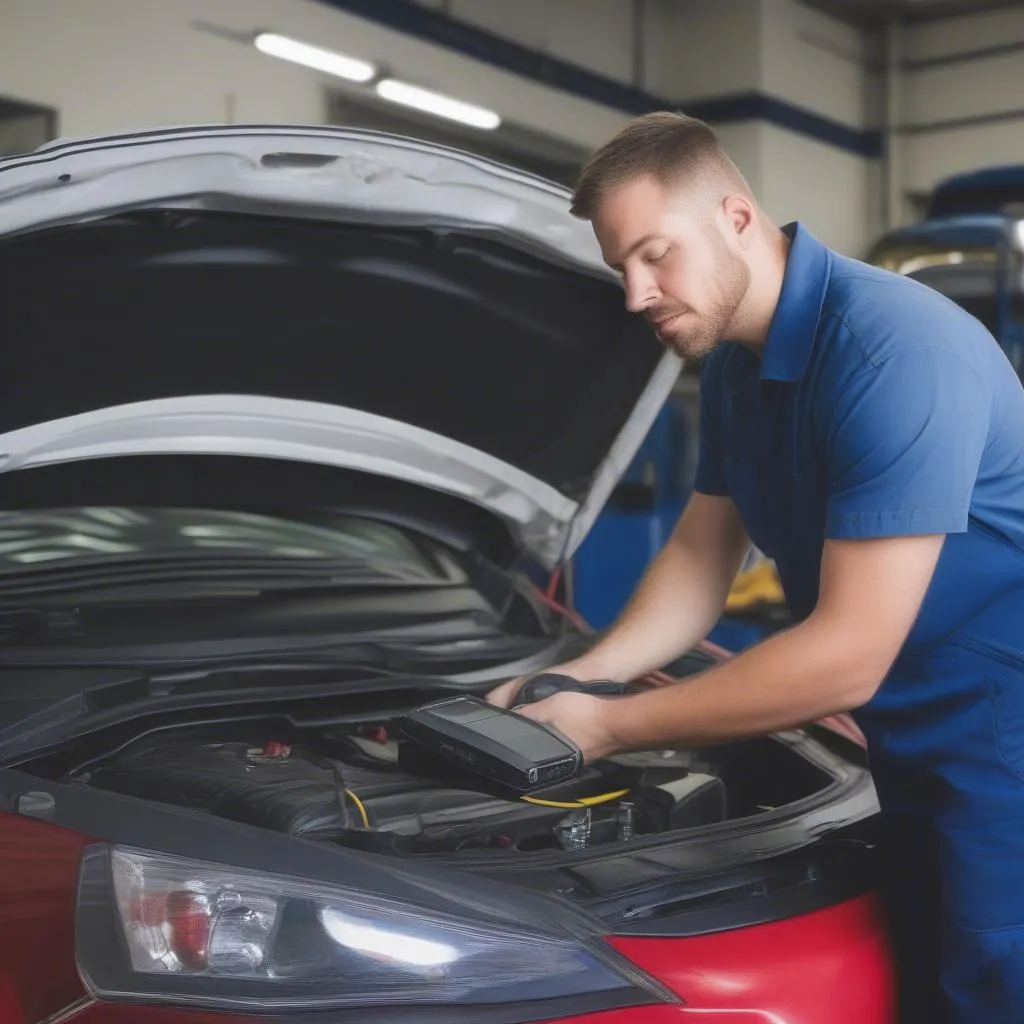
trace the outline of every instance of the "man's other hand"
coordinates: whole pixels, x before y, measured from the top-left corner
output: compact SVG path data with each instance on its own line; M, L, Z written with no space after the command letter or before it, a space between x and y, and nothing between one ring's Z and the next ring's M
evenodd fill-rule
M488 702L502 708L511 708L522 687L531 676L522 676L503 683L489 692L486 698Z
M624 698L603 698L577 692L561 692L545 699L516 709L522 715L543 724L552 726L578 746L583 754L585 763L592 763L617 752L618 746L611 727L618 702Z
M501 684L488 693L486 699L490 703L503 708L510 708L514 706L517 698L524 684L531 679L542 673L536 673L516 678ZM567 664L542 670L544 674L554 674L567 676L581 682L585 677L572 663Z

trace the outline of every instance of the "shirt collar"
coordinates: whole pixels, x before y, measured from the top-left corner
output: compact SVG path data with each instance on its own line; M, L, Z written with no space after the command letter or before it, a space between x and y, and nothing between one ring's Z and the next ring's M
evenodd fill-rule
M760 367L760 379L792 382L798 381L807 367L820 318L829 277L831 262L829 250L798 222L793 222L782 229L791 240L782 289L765 344Z

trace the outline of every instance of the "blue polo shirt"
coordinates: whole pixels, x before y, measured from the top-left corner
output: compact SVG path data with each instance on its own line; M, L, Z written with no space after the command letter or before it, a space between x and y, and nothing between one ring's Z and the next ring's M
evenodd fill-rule
M781 298L761 357L737 344L723 344L707 359L701 397L702 434L696 490L733 497L753 541L776 560L789 603L799 619L815 607L822 550L825 541L944 533L944 547L915 625L886 678L869 702L853 712L867 738L874 786L893 830L882 835L882 880L892 920L906 937L912 928L942 942L941 969L931 944L915 938L903 947L900 982L910 1006L933 1019L940 969L945 1000L959 1021L1021 1021L1024 1002L1024 896L1020 884L1024 859L1024 390L1001 350L983 326L942 295L918 283L832 253L800 226L788 227L791 244Z
M735 342L721 345L708 359L702 374L700 455L695 487L701 493L732 496L754 544L776 561L789 605L797 618L806 617L815 607L824 540L947 534L944 551L909 646L928 646L951 630L976 629L982 637L1024 651L1024 390L1003 352L982 324L940 293L911 280L830 251L798 223L783 229L792 240L781 295L761 357Z

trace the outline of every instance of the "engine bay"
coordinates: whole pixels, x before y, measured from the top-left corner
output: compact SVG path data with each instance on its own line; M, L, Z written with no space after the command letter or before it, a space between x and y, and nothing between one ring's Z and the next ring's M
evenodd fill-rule
M294 836L383 853L424 854L493 851L508 855L539 851L570 851L625 842L647 836L714 825L730 819L766 812L821 790L833 781L830 773L772 737L697 753L673 750L628 754L588 766L572 781L519 799L501 799L472 788L460 788L425 774L413 774L399 766L399 738L391 720L286 740L253 730L239 737L236 730L206 727L137 740L85 771L73 772L66 781L178 806Z

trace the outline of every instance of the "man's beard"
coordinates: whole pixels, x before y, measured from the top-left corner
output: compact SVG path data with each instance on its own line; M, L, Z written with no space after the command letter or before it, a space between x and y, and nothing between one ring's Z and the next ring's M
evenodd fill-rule
M692 313L684 314L684 320L678 325L674 325L670 334L658 334L659 339L665 347L682 358L696 360L708 355L724 340L750 284L750 270L745 262L729 250L717 236L713 236L716 253L714 280L718 288L718 294L699 315ZM647 311L648 319L655 321L662 320L682 311L674 307L660 307Z

